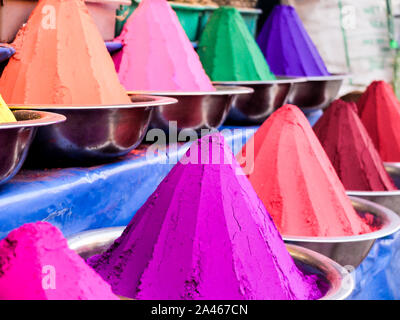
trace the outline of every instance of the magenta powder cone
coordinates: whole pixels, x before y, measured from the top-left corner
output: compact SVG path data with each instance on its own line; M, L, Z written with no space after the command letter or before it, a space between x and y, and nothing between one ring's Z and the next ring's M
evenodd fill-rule
M294 8L290 6L278 5L273 10L264 25L257 39L257 41L272 71L275 75L288 76L328 76L330 75L318 51L303 25L302 22Z
M220 134L213 134L193 143L188 152L172 170L134 217L121 236L104 255L92 257L88 262L111 286L116 294L137 299L192 299L196 300L207 299L312 299L319 298L321 294L314 276L306 276L297 268L271 218L246 177Z

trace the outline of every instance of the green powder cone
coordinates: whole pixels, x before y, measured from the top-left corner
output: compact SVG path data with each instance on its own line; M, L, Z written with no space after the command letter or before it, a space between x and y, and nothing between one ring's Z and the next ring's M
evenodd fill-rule
M213 14L209 20L201 36L199 44L198 53L204 68L209 77L214 81L252 81L275 80L276 78L270 69L261 51L237 9L230 7L219 7Z

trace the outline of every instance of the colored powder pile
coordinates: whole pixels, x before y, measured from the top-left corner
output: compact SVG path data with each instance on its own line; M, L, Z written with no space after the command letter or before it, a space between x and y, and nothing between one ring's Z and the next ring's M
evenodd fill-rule
M104 255L91 257L88 262L112 287L115 294L138 299L191 299L195 300L210 299L315 299L321 296L315 276L306 276L296 267L268 213L256 195L249 182L220 134L213 134L193 143L188 152L172 170L134 217L121 236Z
M385 191L397 189L385 169L382 161L372 141L357 114L357 107L355 103L347 103L341 100L335 100L315 125L314 130L346 190L371 191Z
M15 122L17 121L13 114L3 99L1 95L0 96L0 124L2 123Z
M5 300L116 300L119 298L113 294L109 285L86 264L84 260L73 251L69 249L66 240L57 228L46 222L37 222L39 223L26 224L10 233L7 237L0 242L0 299Z
M123 87L119 82L113 63L100 34L83 1L79 0L39 0L38 4L27 22L26 26L22 27L13 44L17 53L11 58L0 80L0 90L4 97L9 103L22 104L63 104L86 105L129 104L130 100Z
M204 68L207 73L213 81L251 81L272 80L277 79L270 70L268 65L260 49L254 39L241 15L237 9L232 7L219 7L213 14L207 24L200 38L198 53Z
M384 162L400 162L400 104L395 95L391 86L383 81L374 81L367 89L358 102L359 114L362 121L381 157Z
M258 195L271 215L280 232L286 236L321 236L326 237L356 235L371 232L372 228L356 213L332 165L303 113L296 106L286 105L275 112L264 123L247 143L237 157L242 166L253 161L253 171L247 173L250 181ZM247 152L246 149L253 150L250 146L254 146L254 152Z
M123 49L114 56L114 62L121 82L127 90L132 91L138 90L149 91L215 91L201 64L200 60L180 23L176 14L166 0L143 0L128 19L118 40L123 43Z
M297 13L292 6L278 5L273 10L264 25L257 39L259 45L274 74L285 76L326 76L330 75L318 51L304 27Z

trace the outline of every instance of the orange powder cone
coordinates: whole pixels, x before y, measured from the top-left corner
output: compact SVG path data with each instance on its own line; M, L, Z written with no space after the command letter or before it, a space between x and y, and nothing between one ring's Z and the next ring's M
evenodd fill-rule
M119 81L111 58L108 53L102 38L83 1L79 0L40 0L25 26L21 28L13 45L17 52L10 60L0 80L0 92L8 103L13 104L114 104L126 104L131 102Z

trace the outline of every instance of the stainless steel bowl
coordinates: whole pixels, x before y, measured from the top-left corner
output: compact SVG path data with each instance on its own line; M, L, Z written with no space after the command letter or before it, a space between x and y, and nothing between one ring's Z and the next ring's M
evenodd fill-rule
M66 116L67 121L58 125L42 128L38 131L27 160L27 164L34 167L60 167L74 165L91 165L113 159L127 154L141 143L147 131L153 109L159 108L176 103L174 98L133 95L131 104L123 105L82 106L42 105L19 106L15 105L9 108L43 110L56 112Z
M287 245L287 249L299 267L306 269L307 273L317 274L322 282L326 285L328 290L322 299L327 300L340 300L344 299L350 295L354 287L354 280L345 268L328 258L322 255L307 249L297 246L291 245ZM73 236L68 239L68 243L69 247L80 255L85 260L94 255L104 253L118 237L122 234L124 227L115 227L111 228L106 228L88 231Z
M228 120L235 122L254 124L258 124L264 122L267 117L272 114L275 110L284 105L287 101L288 96L294 85L294 83L300 83L305 81L305 78L288 78L284 79L281 79L269 81L235 81L213 82L214 85L231 86L245 86L253 89L254 93L238 96L234 101L228 116Z
M286 243L298 245L320 253L330 258L344 266L351 266L355 268L360 265L368 254L375 240L393 234L400 229L400 218L392 211L378 204L362 199L354 197L350 198L355 209L361 216L365 213L371 213L374 217L374 222L381 227L378 231L360 235L336 237L306 237L281 235Z
M392 191L347 191L348 196L353 196L371 201L390 209L396 213L400 216L400 190L396 190ZM386 170L391 177L397 187L400 189L400 163L385 163L384 165Z
M295 83L288 97L288 103L295 105L302 109L314 110L323 109L329 106L332 101L336 98L345 79L351 77L347 75L334 74L330 76L320 77L307 77L305 82Z
M37 111L21 111L13 111L17 121L16 123L10 123L0 124L0 185L5 183L17 174L25 160L30 146L38 127L50 126L67 120L64 116L52 113Z
M153 114L151 122L151 127L161 129L167 132L174 131L180 132L187 129L199 132L203 129L215 129L221 126L224 122L235 99L238 95L242 95L252 93L254 89L243 87L236 87L216 86L217 91L203 92L174 92L168 91L164 92L146 91L139 91L129 92L129 94L144 94L166 96L178 99L178 104L170 106L165 106L157 109Z

